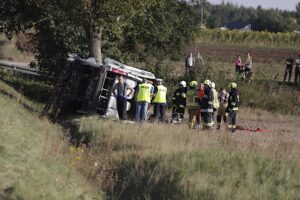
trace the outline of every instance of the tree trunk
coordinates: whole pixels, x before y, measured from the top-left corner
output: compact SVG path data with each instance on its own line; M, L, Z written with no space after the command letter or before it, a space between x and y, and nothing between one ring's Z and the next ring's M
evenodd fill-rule
M102 64L102 56L101 47L102 27L98 27L94 25L90 25L85 27L86 37L87 35L87 40L90 56L94 57L96 60L96 62Z

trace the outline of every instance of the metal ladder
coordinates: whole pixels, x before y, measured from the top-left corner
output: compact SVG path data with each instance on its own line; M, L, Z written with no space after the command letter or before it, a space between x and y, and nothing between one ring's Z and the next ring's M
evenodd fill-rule
M109 72L108 71L104 80L103 86L100 93L96 109L96 113L100 115L105 115L107 111L108 106L111 95L112 87L115 82L116 76L116 74Z

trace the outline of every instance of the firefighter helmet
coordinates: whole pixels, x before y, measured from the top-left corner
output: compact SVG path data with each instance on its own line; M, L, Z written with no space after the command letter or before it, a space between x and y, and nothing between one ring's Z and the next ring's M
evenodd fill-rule
M196 81L191 81L189 84L190 87L194 87L198 86L198 82Z
M205 80L204 82L204 86L205 85L211 86L211 81L209 80Z
M236 88L237 88L237 84L233 82L231 83L230 83L228 87L231 89Z
M183 85L181 86L186 87L187 83L186 85L186 81L180 81L179 85Z
M211 82L211 87L215 89L215 83L213 82Z

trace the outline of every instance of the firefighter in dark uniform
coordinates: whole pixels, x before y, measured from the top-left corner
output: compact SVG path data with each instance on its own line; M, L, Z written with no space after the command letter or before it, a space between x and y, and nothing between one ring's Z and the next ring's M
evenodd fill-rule
M179 119L183 120L185 111L186 103L186 98L187 90L186 83L185 81L181 81L179 84L180 87L174 92L172 100L173 106L172 114L172 118L176 119L178 117L176 117L179 113Z
M212 120L213 108L213 102L214 98L213 93L211 87L211 81L209 80L205 80L204 83L204 95L201 100L200 105L201 118L203 122L203 129L211 129L214 123Z
M239 95L237 89L237 84L233 82L229 84L229 90L230 88L228 100L228 105L226 109L226 113L228 113L229 117L229 121L228 128L231 132L235 132L236 128L237 113L239 104Z
M191 81L189 84L189 88L187 92L186 104L187 110L188 108L189 120L189 128L196 128L196 125L199 125L199 122L197 121L199 102L200 100L197 89L198 83L197 81Z

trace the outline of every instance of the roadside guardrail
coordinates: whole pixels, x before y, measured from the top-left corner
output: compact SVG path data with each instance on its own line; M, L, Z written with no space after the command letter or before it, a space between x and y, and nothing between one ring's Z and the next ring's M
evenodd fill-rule
M29 68L27 64L16 63L7 61L0 61L0 68L10 70L14 72L25 74L27 74L35 76L39 76L38 69L30 68Z

